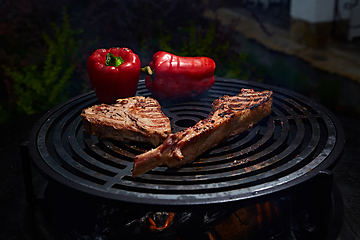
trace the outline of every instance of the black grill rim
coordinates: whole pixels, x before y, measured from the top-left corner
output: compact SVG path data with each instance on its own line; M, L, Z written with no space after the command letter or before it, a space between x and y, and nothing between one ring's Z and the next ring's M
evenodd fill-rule
M334 146L330 155L316 167L307 173L291 181L283 183L279 185L265 189L259 189L252 194L229 196L225 195L221 197L196 199L192 200L185 197L185 199L171 199L166 197L161 199L151 198L132 197L120 198L118 194L108 193L105 194L95 189L89 188L71 180L57 172L42 159L37 143L39 137L39 132L42 127L50 117L63 111L66 115L66 109L68 105L75 101L85 102L93 97L94 91L89 92L75 97L52 109L42 116L34 126L30 134L29 141L29 153L37 170L49 181L55 181L78 191L107 200L112 200L130 204L158 207L176 207L207 206L210 204L221 204L237 202L263 198L268 198L274 195L286 192L293 191L297 185L304 183L313 178L323 171L331 170L339 160L345 145L345 136L342 126L336 116L324 106L311 99L293 91L270 85L242 80L234 79L216 78L216 82L223 84L236 85L240 84L250 88L255 88L268 89L288 96L291 98L296 98L310 105L322 110L322 113L328 116L335 128L336 132L336 137ZM146 92L146 89L139 89L139 93ZM142 79L139 84L144 84ZM95 100L92 104L98 104Z

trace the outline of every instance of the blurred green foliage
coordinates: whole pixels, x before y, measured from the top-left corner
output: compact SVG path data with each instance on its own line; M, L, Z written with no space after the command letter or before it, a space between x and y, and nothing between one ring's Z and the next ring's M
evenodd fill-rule
M51 23L53 34L42 33L44 43L46 47L44 60L36 63L19 67L10 67L4 64L2 67L6 74L12 81L12 91L15 101L15 106L17 114L33 114L37 112L51 108L68 99L68 89L72 87L71 81L71 77L75 70L76 64L72 59L75 53L78 51L80 43L75 41L76 35L80 34L81 30L75 31L71 30L65 7L63 11L62 26L60 27L53 23ZM0 107L0 113L3 117L0 121L4 121L9 115L10 108Z

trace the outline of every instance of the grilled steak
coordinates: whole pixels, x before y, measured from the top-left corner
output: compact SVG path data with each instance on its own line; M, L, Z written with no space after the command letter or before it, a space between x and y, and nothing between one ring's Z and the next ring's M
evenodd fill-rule
M230 136L236 135L249 129L263 118L271 113L273 91L256 92L251 89L242 89L238 95L234 96L224 96L214 101L212 105L212 111L206 119L202 120L195 125L177 133L170 134L162 144L156 148L135 157L133 169L133 177L136 177L158 166L165 165L171 168L177 168L196 159L200 154L213 147Z
M106 104L96 105L86 109L81 114L83 122L83 129L90 134L99 136L100 137L110 138L121 141L134 141L138 142L149 143L155 146L160 145L171 132L170 121L161 110L160 104L155 99L148 97L136 96L131 98L118 99L115 104L110 105Z

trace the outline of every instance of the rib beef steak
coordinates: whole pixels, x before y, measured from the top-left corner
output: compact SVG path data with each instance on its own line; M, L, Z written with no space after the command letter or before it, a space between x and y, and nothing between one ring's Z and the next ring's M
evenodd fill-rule
M160 146L135 157L133 167L133 177L136 177L164 164L170 168L177 168L185 164L193 161L201 154L207 150L215 146L229 137L245 131L257 123L263 118L271 113L273 99L273 95L272 91L268 91L258 92L251 89L242 89L238 95L234 96L230 96L226 95L215 100L212 105L212 110L208 117L200 121L193 126L176 133L170 134Z

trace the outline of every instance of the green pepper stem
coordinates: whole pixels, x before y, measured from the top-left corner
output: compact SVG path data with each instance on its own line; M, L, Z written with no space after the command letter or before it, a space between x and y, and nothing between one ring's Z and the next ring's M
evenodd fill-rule
M111 53L107 53L105 63L106 66L113 66L117 67L123 63L124 63L124 60L120 57L121 56L117 57L113 54Z
M153 74L153 72L151 68L149 67L151 66L147 66L143 68L142 67L141 71L146 74L151 75Z

